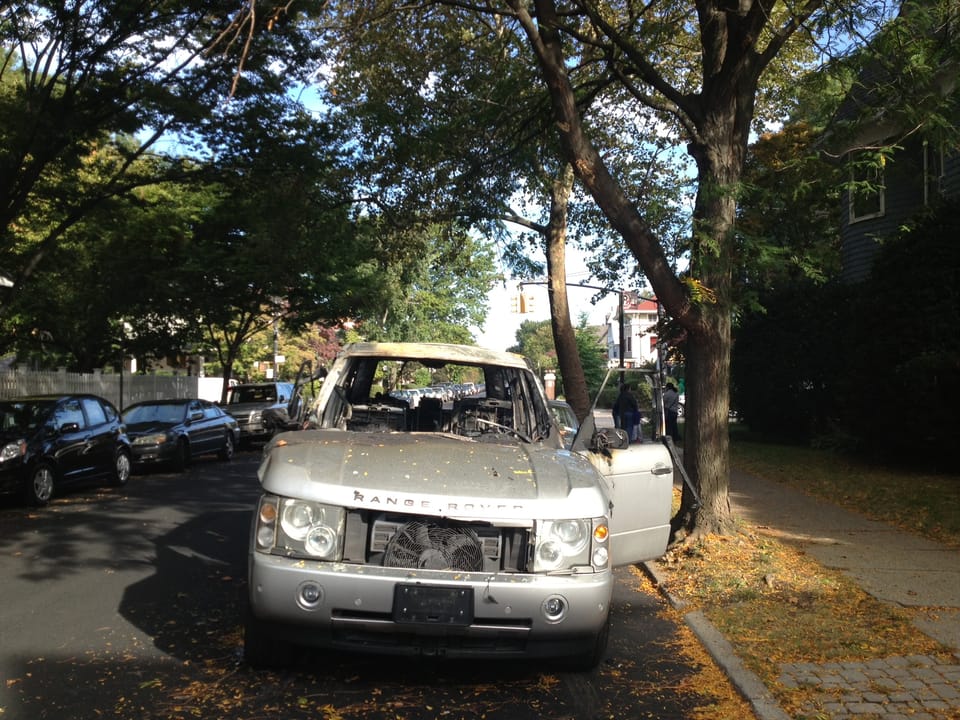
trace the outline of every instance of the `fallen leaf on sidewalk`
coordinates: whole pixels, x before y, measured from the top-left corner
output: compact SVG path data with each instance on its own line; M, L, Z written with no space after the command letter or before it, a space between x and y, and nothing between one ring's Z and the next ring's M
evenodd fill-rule
M912 611L883 603L871 597L838 572L823 567L802 552L744 524L737 534L725 536L708 536L673 549L656 565L668 592L685 604L684 613L699 608L732 644L739 658L771 689L788 712L801 706L809 690L804 688L789 689L778 685L779 668L782 663L863 661L897 655L943 654L946 650L914 627Z

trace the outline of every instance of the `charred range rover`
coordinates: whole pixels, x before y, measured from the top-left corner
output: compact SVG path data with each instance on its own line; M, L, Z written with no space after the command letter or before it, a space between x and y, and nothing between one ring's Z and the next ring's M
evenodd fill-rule
M278 435L266 448L258 473L263 492L255 513L249 549L249 606L245 629L245 657L254 666L285 665L295 644L371 652L454 657L553 658L575 667L592 668L605 656L614 567L660 556L668 541L673 467L667 449L659 443L629 444L622 430L597 430L591 417L582 424L570 450L566 450L541 385L522 356L469 347L422 344L357 344L346 347L325 379L312 414L311 429ZM425 392L412 404L410 387L437 376L464 390L438 397Z

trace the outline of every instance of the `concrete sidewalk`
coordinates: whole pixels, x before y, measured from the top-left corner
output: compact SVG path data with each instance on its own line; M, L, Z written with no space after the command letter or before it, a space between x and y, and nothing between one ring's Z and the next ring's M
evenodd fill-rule
M863 663L791 664L780 667L781 683L820 687L822 695L798 717L877 718L884 720L960 718L960 552L814 498L785 485L736 471L731 474L730 501L734 514L767 533L797 545L823 565L843 572L875 598L919 610L918 629L953 649L954 660L946 663L933 656L892 657ZM733 648L698 613L687 622L744 693L762 720L788 717L736 659L730 657Z

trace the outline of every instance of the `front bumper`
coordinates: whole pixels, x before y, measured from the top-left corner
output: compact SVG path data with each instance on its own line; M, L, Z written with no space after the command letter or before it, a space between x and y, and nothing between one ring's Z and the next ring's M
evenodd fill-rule
M22 461L18 459L14 459L5 463L0 464L0 493L9 493L16 492L23 488L26 478L26 469Z
M143 445L131 444L131 460L134 464L139 465L161 464L171 462L174 457L176 447L176 443L167 443L163 444Z
M611 571L574 575L545 575L414 570L347 564L297 560L253 552L250 558L250 603L253 620L278 637L297 644L389 654L459 657L559 657L591 652L607 623L613 579ZM469 589L472 593L472 618L462 625L445 617L435 621L396 621L394 613L395 589L398 585ZM567 610L560 620L548 617L545 603L561 598ZM310 598L319 597L315 603L304 602L304 587Z
M238 424L240 438L244 439L266 437L272 435L272 429L266 426L259 415L252 419L249 414L240 416L234 416Z

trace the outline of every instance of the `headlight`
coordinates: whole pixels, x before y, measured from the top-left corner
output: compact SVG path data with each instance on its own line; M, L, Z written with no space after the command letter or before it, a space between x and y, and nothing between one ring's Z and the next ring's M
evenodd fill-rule
M316 523L322 522L324 513L323 508L311 503L292 501L286 501L283 505L281 520L281 527L288 537L297 541L303 541L311 527Z
M26 442L22 440L7 443L0 451L0 462L5 462L22 456L26 454Z
M337 560L342 552L342 539L346 512L342 508L309 501L265 495L259 504L255 537L258 550L291 556L324 560Z
M595 570L606 567L608 561L607 540L608 532L605 518L584 519L547 520L538 522L534 553L534 572L569 571L576 567L590 566Z
M249 422L253 423L260 422L262 416L262 412L258 410L255 410L250 412L249 418Z
M156 433L154 434L146 435L135 437L132 442L133 445L159 445L166 442L171 438L165 433Z

